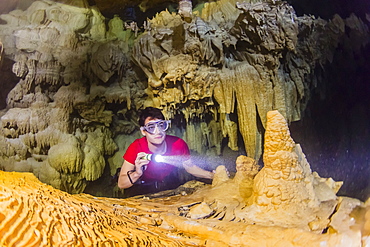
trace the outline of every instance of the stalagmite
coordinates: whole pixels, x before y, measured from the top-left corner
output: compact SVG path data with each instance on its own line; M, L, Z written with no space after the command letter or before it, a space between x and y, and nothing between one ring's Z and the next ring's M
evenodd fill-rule
M299 146L295 144L290 135L286 121L282 115L276 111L269 111L267 117L267 125L265 137L264 153L263 158L264 162L264 166L260 172L256 175L253 194L250 200L257 212L253 216L253 221L265 221L270 218L269 209L273 208L274 219L272 224L287 227L295 226L299 228L306 229L311 224L319 224L311 231L318 231L320 232L328 226L330 216L334 211L337 201L335 194L338 190L337 186L332 185L325 183L325 179L322 179L311 172L310 168ZM321 195L325 192L325 196Z

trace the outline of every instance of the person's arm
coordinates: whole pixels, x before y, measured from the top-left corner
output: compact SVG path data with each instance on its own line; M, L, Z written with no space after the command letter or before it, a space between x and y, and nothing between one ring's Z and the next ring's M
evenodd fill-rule
M213 179L214 175L214 173L213 172L207 171L197 166L189 159L189 160L183 162L183 166L187 172L197 177L202 178Z
M139 152L135 161L135 165L125 160L121 168L120 174L118 178L118 187L121 189L129 188L130 187L143 175L143 171L142 167L148 164L150 160L145 160L141 158L145 156L145 153L141 152L140 153Z

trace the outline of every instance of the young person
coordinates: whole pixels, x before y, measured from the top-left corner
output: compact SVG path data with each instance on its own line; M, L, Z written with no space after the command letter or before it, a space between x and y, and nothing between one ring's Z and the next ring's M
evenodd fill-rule
M185 141L178 137L166 134L170 121L166 120L160 109L149 107L143 110L139 119L140 130L143 137L135 140L128 148L123 157L124 161L120 173L118 180L118 188L125 189L124 194L125 197L156 192L171 189L178 187L181 183L177 175L177 168L184 168L188 173L201 178L213 179L213 172L207 171L191 163L190 151ZM147 154L162 155L165 157L172 157L172 161L166 161L160 162L153 160L147 159Z

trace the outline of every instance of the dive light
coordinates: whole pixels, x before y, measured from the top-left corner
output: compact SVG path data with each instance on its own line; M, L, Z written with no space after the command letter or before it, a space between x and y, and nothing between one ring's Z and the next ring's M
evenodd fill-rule
M149 160L149 161L162 162L164 161L164 157L162 155L158 154L147 154L143 157L142 158L142 159Z

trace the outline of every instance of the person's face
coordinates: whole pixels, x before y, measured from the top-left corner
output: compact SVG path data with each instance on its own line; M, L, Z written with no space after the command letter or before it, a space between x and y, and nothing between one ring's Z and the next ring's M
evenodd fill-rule
M164 139L165 141L167 127L168 123L161 119L153 118L155 119L149 117L145 119L144 125L141 129L142 134L145 135L148 141L149 142L155 145L159 145L163 143Z

